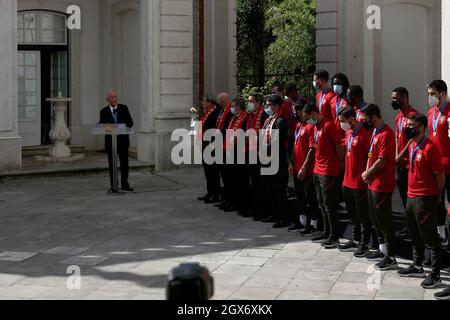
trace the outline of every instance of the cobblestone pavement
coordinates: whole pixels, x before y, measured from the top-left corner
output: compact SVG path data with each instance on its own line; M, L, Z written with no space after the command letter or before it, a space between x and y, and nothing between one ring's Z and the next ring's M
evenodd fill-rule
M395 272L374 273L370 263L336 251L326 251L295 234L289 234L284 230L275 230L269 225L242 218L234 214L226 214L196 200L203 190L203 172L196 167L159 174L133 173L130 180L138 193L119 196L106 195L107 178L102 176L13 180L0 182L0 299L164 299L167 274L174 267L185 261L200 262L212 271L216 285L215 299L256 299L261 300L284 299L431 299L434 291L426 291L419 287L420 279L400 279ZM75 282L68 272L71 266L79 266L81 273L81 289L69 290ZM446 273L444 279L447 284L450 277ZM407 267L408 261L400 260Z

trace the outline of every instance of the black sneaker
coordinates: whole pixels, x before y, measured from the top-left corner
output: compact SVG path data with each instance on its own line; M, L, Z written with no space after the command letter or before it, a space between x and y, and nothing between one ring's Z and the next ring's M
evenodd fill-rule
M303 237L310 237L315 236L313 235L319 231L315 228L316 227L310 226L308 227L303 231L299 234Z
M375 270L380 271L384 271L397 270L398 268L398 264L395 258L391 258L386 256L385 257L382 261L375 265Z
M398 273L400 277L417 278L425 278L426 276L426 274L423 268L424 267L417 268L416 266L412 265L406 269L402 269L398 271Z
M339 247L339 251L342 252L353 252L353 253L357 251L358 247L358 246L355 242L351 241L348 242L340 246Z
M379 250L375 251L373 251L368 254L366 258L371 261L380 261L385 258L385 255Z
M403 240L408 239L409 239L409 235L408 228L406 227L401 230L397 232L396 233L396 238Z
M262 220L261 221L261 222L266 223L274 223L278 222L277 218L270 216Z
M442 286L442 280L440 276L441 275L431 274L422 282L421 287L425 289L434 289L439 287Z
M370 251L367 245L361 244L358 247L358 248L354 254L354 257L359 258L364 258L368 256L370 252Z
M322 243L323 241L328 239L329 237L329 236L323 233L320 233L320 234L316 236L311 239L312 243Z
M326 249L335 249L339 248L340 243L339 240L334 238L330 237L328 239L322 242L321 246Z
M437 293L433 296L438 300L450 300L450 286L448 286L444 291Z
M289 232L294 233L298 233L302 230L307 229L300 223L295 223L293 226L288 229Z
M444 239L442 238L440 239L441 241L441 246L444 250L445 249L449 246L449 240L448 238Z

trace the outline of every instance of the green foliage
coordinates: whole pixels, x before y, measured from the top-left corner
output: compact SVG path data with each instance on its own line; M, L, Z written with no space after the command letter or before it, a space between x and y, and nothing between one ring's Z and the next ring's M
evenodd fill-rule
M251 91L256 87L265 94L270 94L272 84L276 81L286 84L295 82L305 95L310 93L311 74L314 69L315 61L315 0L237 0L238 58L238 92Z
M283 73L287 74L296 73L300 73L311 69L315 62L315 34L316 30L315 25L315 1L309 0L285 0L277 6L274 6L269 9L267 16L267 28L271 29L273 35L276 39L267 50L267 56L266 65L268 73Z

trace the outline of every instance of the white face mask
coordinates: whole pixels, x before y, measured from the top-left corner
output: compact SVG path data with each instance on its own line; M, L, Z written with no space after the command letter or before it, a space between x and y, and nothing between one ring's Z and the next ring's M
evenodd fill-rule
M345 123L341 122L340 124L341 128L343 131L347 131L351 129L351 125L349 123Z
M316 81L313 81L313 86L315 90L319 91L321 89L318 85Z
M439 105L440 103L440 102L439 98L438 98L434 96L429 96L428 102L429 102L430 107L434 107Z
M249 103L247 106L247 111L250 112L254 112L256 108L255 105L256 104Z
M269 107L265 109L265 112L270 116L274 115L273 114L273 112L271 108Z
M341 95L343 92L343 86L341 85L334 85L333 90L336 93L334 94Z
M234 107L231 108L231 113L236 116L237 114L237 109Z

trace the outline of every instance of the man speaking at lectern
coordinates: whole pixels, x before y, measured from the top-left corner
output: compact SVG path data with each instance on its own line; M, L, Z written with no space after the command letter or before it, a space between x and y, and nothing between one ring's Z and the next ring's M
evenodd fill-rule
M107 98L109 105L103 109L100 114L100 124L126 124L126 128L132 128L134 125L131 115L127 106L126 105L118 104L118 98L117 93L112 91L108 93ZM121 190L131 192L135 191L130 186L128 182L129 170L129 163L128 154L130 146L130 142L129 135L119 135L117 138L117 152L120 160L121 180ZM111 193L113 190L113 169L112 146L112 139L111 135L105 135L105 147L108 157L111 186Z

